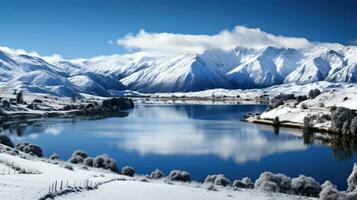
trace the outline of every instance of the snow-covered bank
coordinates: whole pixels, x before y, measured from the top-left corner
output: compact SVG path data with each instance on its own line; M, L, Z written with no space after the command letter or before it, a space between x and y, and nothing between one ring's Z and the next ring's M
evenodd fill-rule
M37 119L51 117L67 117L80 116L103 115L127 115L126 110L134 108L134 104L132 99L123 97L115 98L106 98L88 95L83 95L80 100L74 97L70 98L60 98L49 95L37 94L18 92L20 93L4 93L0 95L0 124L14 122L12 121L23 120Z
M277 91L271 87L266 94L270 94L270 102L272 102L272 108L264 112L258 116L250 116L247 121L274 125L274 120L278 120L280 126L303 128L307 126L316 130L334 132L331 119L331 116L335 107L343 107L351 110L352 118L354 117L353 110L357 109L357 84L334 84L323 82L296 87L287 87L292 90L285 90L279 87L281 89L279 94L276 92L274 95L273 91ZM309 91L317 90L316 89L322 92L315 97L307 98ZM291 98L278 97L280 94L291 95ZM304 100L298 100L298 95L305 95ZM351 124L345 124L349 126Z
M83 165L72 164L58 160L51 160L44 158L34 157L21 152L18 156L7 154L13 150L0 144L0 162L8 161L24 168L29 168L39 170L38 174L19 174L15 173L0 175L0 196L8 200L28 199L30 200L44 198L50 191L55 199L101 199L105 196L106 199L151 199L155 200L180 199L184 200L189 199L205 200L210 199L230 199L234 198L241 199L256 199L260 200L277 199L315 199L279 193L273 193L249 189L228 188L217 186L213 189L207 185L194 182L189 183L185 183L177 181L169 181L166 179L153 180L143 176L130 177L117 174L110 171L89 167L83 167ZM96 183L104 183L95 188L90 189L86 189L85 182ZM72 189L76 188L74 192L60 193L60 187L64 189L68 188ZM55 186L59 192L52 192L56 180L58 185ZM73 166L73 170L67 167L69 165Z
M218 200L216 199L225 200L237 199L244 200L252 200L250 199L258 200L277 199L281 200L314 199L314 198L301 197L277 193L273 193L251 190L239 190L221 189L217 191L212 191L198 186L186 184L168 184L160 182L149 183L137 181L129 181L125 182L121 181L116 181L104 185L98 188L98 190L94 190L77 194L74 193L57 198L59 199L68 200L72 199L95 200L103 198L104 195L107 200L127 199L130 200L187 200L189 199L194 200Z

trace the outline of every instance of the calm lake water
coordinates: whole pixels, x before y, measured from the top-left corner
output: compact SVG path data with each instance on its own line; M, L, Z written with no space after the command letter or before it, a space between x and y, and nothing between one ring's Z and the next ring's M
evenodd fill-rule
M346 189L346 180L352 169L353 163L357 161L357 151L356 142L348 138L327 140L322 137L301 136L301 132L297 130L282 129L278 131L269 126L246 123L240 121L244 114L250 112L254 113L265 111L265 105L136 105L135 109L131 110L127 117L112 117L94 120L82 119L51 119L33 123L29 125L14 125L3 131L9 134L14 142L27 141L40 145L43 149L45 155L49 156L55 152L63 159L68 159L74 150L81 149L93 156L104 153L108 154L117 160L120 168L126 165L132 166L141 174L147 174L158 168L166 174L173 169L181 169L190 172L195 180L201 181L209 174L223 173L232 180L248 176L255 180L261 172L268 171L284 173L292 177L302 174L312 176L321 183L327 179L338 185L340 189Z

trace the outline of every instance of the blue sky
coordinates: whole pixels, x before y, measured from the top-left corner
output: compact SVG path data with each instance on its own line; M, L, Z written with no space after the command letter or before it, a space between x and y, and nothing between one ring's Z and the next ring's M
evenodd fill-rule
M254 28L259 28L265 32L285 36L302 37L311 41L330 42L338 42L344 44L350 44L357 39L357 1L335 1L321 0L299 1L295 0L285 1L278 1L220 0L207 0L203 1L193 0L152 0L143 1L133 0L127 1L101 0L74 0L70 1L60 0L0 0L0 45L12 48L19 48L40 53L42 55L49 55L55 53L61 54L64 58L89 57L106 54L123 53L127 50L120 45L109 44L109 40L114 41L130 33L137 34L142 28L147 32L163 32L189 34L202 34L211 35L216 34L225 29L231 30L238 25Z

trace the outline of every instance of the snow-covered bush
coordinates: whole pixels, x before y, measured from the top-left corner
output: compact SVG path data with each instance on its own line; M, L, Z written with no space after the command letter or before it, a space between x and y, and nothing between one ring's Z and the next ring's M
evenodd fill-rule
M322 189L321 185L314 179L312 177L308 177L303 175L299 175L301 176L292 179L291 186L294 193L297 194L305 195L310 196L318 196Z
M349 131L351 122L354 117L354 112L351 110L347 108L341 107L339 107L333 110L332 109L331 120L331 124L333 129L337 131L344 132Z
M240 188L248 188L252 189L254 188L254 184L250 178L246 177L245 177L241 180L236 180L233 182L233 186Z
M101 154L103 155L96 156L93 161L93 167L106 169L110 170L114 172L118 172L117 164L115 160L108 155L106 154Z
M270 192L280 192L280 189L277 183L269 181L265 181L267 182L263 182L257 186L255 186L256 189L265 191Z
M121 173L122 174L127 176L131 176L131 177L135 175L135 169L129 166L126 166L122 168Z
M27 153L34 156L41 157L43 156L42 151L42 150L38 145L32 144L28 142L21 142L17 144L16 145L16 149L25 153Z
M282 99L278 99L276 100L272 100L271 104L270 102L270 107L273 109L278 107L282 105L284 105L284 100Z
M168 178L173 181L175 181L190 182L192 180L191 177L191 176L188 172L179 170L172 170L169 175Z
M309 98L312 99L316 98L317 96L321 94L321 91L318 89L313 89L309 91Z
M322 191L321 191L319 195L320 199L321 200L345 200L347 199L347 195L345 193L341 192L340 192L335 188L331 186L326 186L328 187L324 187Z
M229 186L231 185L231 181L222 174L217 174L219 175L208 175L204 181L204 183L212 183L210 184L225 186L223 187Z
M11 108L10 107L10 104L8 100L2 100L2 108L7 109Z
M276 116L273 120L273 126L279 126L280 125L280 121L278 116Z
M74 164L78 164L83 163L84 159L88 157L88 154L85 152L81 150L77 150L75 151L74 151L68 161Z
M332 181L327 180L321 185L323 189L324 188L329 187L337 188L338 187L331 182Z
M40 107L35 103L30 103L30 104L26 106L26 108L34 110L40 110Z
M304 132L309 132L311 127L313 126L312 120L309 116L305 116L303 120L303 128Z
M297 96L296 99L299 103L300 102L307 100L307 96L305 95L299 95L301 96Z
M106 99L103 100L101 105L102 109L106 110L107 111L113 111L126 109L130 109L134 107L134 103L133 103L132 99L121 97L120 98L116 98Z
M58 154L54 153L49 157L49 159L54 160L60 160L60 158Z
M24 101L23 95L23 91L19 91L16 95L16 101L18 104L22 104Z
M347 190L348 192L357 191L357 164L355 163L353 167L353 169L350 175L347 180L348 187Z
M13 148L14 146L14 145L9 137L5 135L0 135L0 144L2 144Z
M93 167L94 159L92 157L88 157L83 160L83 164L86 166Z
M283 174L274 174L270 172L263 172L260 176L256 181L254 185L255 189L267 191L278 192L286 192L290 190L291 188L291 178Z
M29 142L20 142L16 144L15 148L20 151L24 151L23 150L26 146L30 144Z
M152 173L151 171L150 178L155 179L159 179L163 177L164 177L164 173L158 169L154 170Z
M65 168L72 171L74 170L72 166L70 165L65 165L64 168Z
M274 99L279 99L286 100L295 99L295 95L293 94L288 94L280 93L280 94L274 97Z
M351 192L347 194L347 200L356 200L357 198L357 191L353 191L355 192Z

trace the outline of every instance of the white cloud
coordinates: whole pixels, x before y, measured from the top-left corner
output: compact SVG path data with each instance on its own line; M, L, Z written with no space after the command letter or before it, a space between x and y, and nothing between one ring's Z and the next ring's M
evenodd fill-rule
M308 47L312 44L307 39L294 37L286 37L267 33L257 28L249 28L242 26L237 26L232 30L225 30L213 35L196 35L188 34L166 33L167 32L160 33L149 33L144 30L142 30L135 34L130 33L124 37L117 40L117 44L125 47L130 51L138 51L150 55L175 55L189 52L196 53L200 53L208 49L221 49L228 50L238 46L252 48L263 48L269 46L280 47L303 48Z

